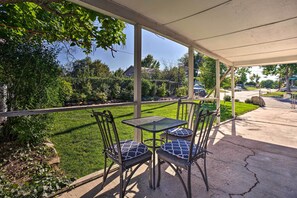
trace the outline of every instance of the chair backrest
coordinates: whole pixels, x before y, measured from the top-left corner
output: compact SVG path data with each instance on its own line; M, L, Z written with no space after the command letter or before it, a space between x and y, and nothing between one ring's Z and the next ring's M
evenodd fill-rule
M191 141L189 156L188 160L191 161L196 158L200 157L201 155L206 154L208 141L209 135L213 125L215 119L217 115L217 112L213 111L206 110L201 108L201 109L195 112L196 116L193 133Z
M193 130L194 128L194 123L196 116L195 112L199 111L199 110L201 107L201 102L197 103L189 101L181 101L181 99L178 100L177 116L176 118L180 120L184 120L187 121L187 125L183 126L186 128Z
M112 113L110 111L106 110L102 112L95 112L93 109L93 115L95 118L97 122L99 128L103 143L104 147L104 153L115 160L120 164L122 163L122 156L120 146L120 141L119 139L117 130Z

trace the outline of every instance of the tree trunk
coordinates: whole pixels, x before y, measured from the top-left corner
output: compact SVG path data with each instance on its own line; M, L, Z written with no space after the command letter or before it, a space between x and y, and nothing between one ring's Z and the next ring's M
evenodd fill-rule
M285 72L286 77L285 75L286 81L286 90L287 92L291 92L290 88L289 75L289 68L287 65L286 70L286 74Z
M6 100L7 94L7 89L6 85L1 85L0 83L0 112L6 112L7 110ZM5 117L1 117L0 115L0 124L1 124L6 121L7 118Z

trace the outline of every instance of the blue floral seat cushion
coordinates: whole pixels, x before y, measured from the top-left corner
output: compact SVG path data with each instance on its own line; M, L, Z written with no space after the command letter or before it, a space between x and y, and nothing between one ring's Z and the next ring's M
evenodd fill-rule
M161 146L161 149L179 158L184 159L188 159L189 155L189 153L191 142L186 140L178 139L170 142L166 143ZM193 157L195 155L196 145L193 145L192 154Z
M189 129L185 128L177 127L179 128L176 128L168 129L166 132L171 135L179 137L187 137L192 135L193 133L193 131Z
M142 155L146 153L148 150L147 146L141 143L130 140L123 140L125 141L120 141L121 150L122 158L123 161L131 160L132 159ZM118 150L116 145L114 145L115 151L117 154Z

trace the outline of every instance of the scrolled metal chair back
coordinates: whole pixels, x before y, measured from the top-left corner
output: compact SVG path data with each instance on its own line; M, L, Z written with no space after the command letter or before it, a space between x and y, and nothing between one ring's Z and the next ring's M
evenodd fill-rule
M201 102L197 103L188 101L182 101L179 99L178 101L177 116L176 118L180 120L183 120L187 121L187 125L183 126L186 128L193 130L194 128L194 127L196 116L195 112L199 111L199 110L201 107Z
M206 155L207 151L207 146L210 132L217 114L217 112L213 111L206 110L202 108L195 112L196 115L192 139L191 141L189 157L188 161L192 161L196 159L201 157L201 155Z
M102 112L97 112L93 111L93 115L95 118L97 122L102 139L104 146L104 150L103 152L110 157L116 160L120 164L122 164L122 158L120 145L120 141L119 139L117 130L112 113L110 111L106 110Z

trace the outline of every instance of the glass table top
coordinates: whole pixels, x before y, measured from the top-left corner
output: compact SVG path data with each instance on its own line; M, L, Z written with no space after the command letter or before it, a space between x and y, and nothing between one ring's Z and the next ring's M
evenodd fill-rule
M149 116L151 117L135 118L136 119L123 120L122 123L124 123L128 125L133 126L140 129L152 132L158 132L166 130L172 128L180 126L187 124L187 122L182 120L173 119L164 117L156 116Z

